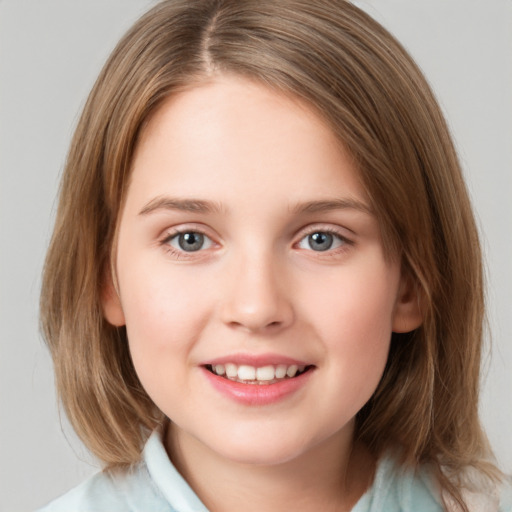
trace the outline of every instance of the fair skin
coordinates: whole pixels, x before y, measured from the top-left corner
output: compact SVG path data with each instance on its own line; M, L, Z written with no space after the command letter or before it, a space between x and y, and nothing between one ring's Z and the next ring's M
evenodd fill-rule
M363 447L353 443L354 417L375 391L385 366L392 331L411 331L421 322L415 298L400 275L400 261L384 255L378 224L352 161L320 118L299 101L240 77L219 76L171 97L150 120L137 147L128 194L121 215L115 264L119 287L105 294L103 307L108 322L126 326L132 358L141 383L159 408L172 420L164 442L173 462L211 511L254 510L350 510L371 482L375 464ZM229 367L235 368L236 376L225 377Z

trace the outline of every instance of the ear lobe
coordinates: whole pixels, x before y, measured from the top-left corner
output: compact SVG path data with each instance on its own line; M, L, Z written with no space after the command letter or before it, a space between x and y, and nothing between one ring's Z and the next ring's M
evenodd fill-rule
M392 331L398 333L405 333L413 331L421 325L423 321L423 312L422 303L419 290L417 285L410 276L403 276L401 282L395 306L392 325Z
M103 314L106 320L113 326L120 327L125 325L125 318L120 299L114 285L109 271L108 274L105 278L105 282L101 292L101 299Z

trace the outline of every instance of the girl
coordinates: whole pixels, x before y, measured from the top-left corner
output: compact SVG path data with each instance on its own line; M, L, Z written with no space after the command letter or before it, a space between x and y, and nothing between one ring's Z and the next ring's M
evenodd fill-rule
M81 439L104 463L106 469L43 510L166 510L171 511L294 510L372 511L511 510L509 491L495 466L477 415L483 308L481 257L474 221L457 159L443 117L422 75L401 46L377 23L345 0L256 0L168 0L159 4L134 25L115 50L94 87L77 128L64 173L55 230L46 263L41 303L43 330L54 358L58 387L65 410Z

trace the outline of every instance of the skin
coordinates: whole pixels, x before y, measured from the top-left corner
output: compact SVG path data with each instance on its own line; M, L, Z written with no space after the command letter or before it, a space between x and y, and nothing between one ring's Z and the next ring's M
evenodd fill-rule
M172 422L166 436L167 453L210 510L281 510L293 504L295 510L350 510L371 482L375 464L364 448L352 443L355 415L373 394L384 370L392 331L410 331L422 323L416 300L400 272L400 261L384 256L379 227L352 161L323 121L301 101L235 76L218 76L168 99L145 128L134 158L130 185L120 222L116 259L118 294L110 287L103 304L106 319L114 325L126 325L133 362L145 390ZM215 390L205 376L204 361L236 354L255 355L276 354L304 361L313 366L307 380L298 390L275 403L257 406L238 403ZM193 253L181 249L176 231L204 233L206 243ZM323 252L311 244L310 233L333 233L333 246ZM208 210L191 209L198 200L208 202Z

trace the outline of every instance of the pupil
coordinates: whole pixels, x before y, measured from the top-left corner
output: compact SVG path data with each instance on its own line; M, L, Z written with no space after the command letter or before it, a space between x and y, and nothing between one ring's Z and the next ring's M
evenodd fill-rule
M179 244L180 248L187 252L191 252L199 250L203 246L204 240L204 236L199 233L184 233L179 236Z
M309 242L310 246L313 250L322 251L328 250L332 246L333 240L332 234L319 232L309 235Z

